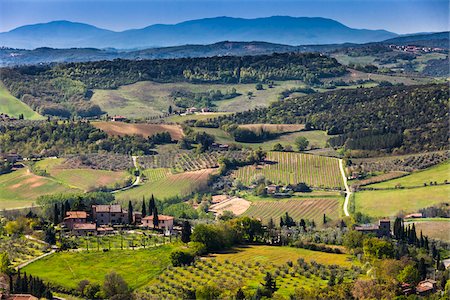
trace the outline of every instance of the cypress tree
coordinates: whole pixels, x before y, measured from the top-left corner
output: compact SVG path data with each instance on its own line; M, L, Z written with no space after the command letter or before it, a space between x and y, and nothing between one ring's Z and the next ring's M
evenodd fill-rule
M65 208L65 211L66 213L71 210L70 204L68 200L66 200L64 204Z
M143 219L145 217L147 212L145 200L145 198L143 195L142 204L142 215Z
M53 220L55 225L57 225L59 222L58 223L59 219L59 212L58 205L56 202L54 205L54 213Z
M324 212L323 217L323 224L326 224L327 222L326 214Z
M153 211L155 208L155 202L153 194L152 194L150 199L149 202L149 215L153 215Z
M129 224L132 224L133 222L133 207L131 201L129 201L128 206L128 220Z
M425 243L423 235L422 230L420 232L420 248L424 248Z
M425 236L424 248L427 250L429 250L429 243L428 238L429 237Z
M274 222L272 218L271 217L268 223L268 226L267 226L269 230L274 229L275 227L275 226Z
M156 207L154 207L153 212L153 222L154 228L159 228L159 225L158 212Z
M181 235L181 239L183 243L187 243L191 241L191 226L189 222L190 221L184 221L183 223Z

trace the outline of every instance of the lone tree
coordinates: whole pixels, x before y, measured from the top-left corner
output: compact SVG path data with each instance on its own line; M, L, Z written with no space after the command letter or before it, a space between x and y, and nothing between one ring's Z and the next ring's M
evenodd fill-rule
M191 226L189 222L190 221L184 221L183 223L181 235L181 239L183 243L187 243L191 241L191 236L192 232L191 230Z
M142 217L143 219L146 215L147 211L146 209L145 196L143 196L142 203Z
M323 215L323 224L326 224L327 222L327 218L325 212Z
M59 222L59 212L58 205L56 202L54 205L54 212L53 221L54 225L57 225Z
M300 151L305 151L309 144L309 142L305 137L301 136L295 139L295 144L299 152Z
M267 272L265 277L264 280L265 281L263 285L264 285L265 291L268 295L265 295L269 297L277 290L276 283L270 272Z
M159 225L158 212L156 207L154 207L153 212L153 222L154 228L159 228Z
M153 194L152 194L150 199L149 202L149 215L152 215L155 208L155 202Z
M131 201L129 201L128 206L128 223L131 224L132 224L133 220L133 207Z

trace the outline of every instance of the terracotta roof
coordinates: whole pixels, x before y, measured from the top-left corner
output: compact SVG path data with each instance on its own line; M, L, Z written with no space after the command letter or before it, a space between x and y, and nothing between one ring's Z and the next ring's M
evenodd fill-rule
M168 220L173 220L174 218L175 217L164 215L158 215L158 219L159 221ZM143 220L153 220L153 214L152 216L148 216L143 218Z
M74 224L73 226L73 230L96 230L96 224L90 223L85 223L83 224Z
M115 204L117 205L95 205L91 206L94 208L97 213L110 213L108 212L114 213L118 213L122 212L122 210L121 205Z
M423 214L422 216L422 213L413 213L411 214L405 215L404 217L405 219L412 218L422 218Z
M111 227L100 227L96 229L98 230L96 231L111 231L115 230Z
M416 288L416 291L420 293L425 292L431 290L435 288L436 281L432 280L426 280L419 282Z
M361 231L372 231L379 230L379 226L375 225L371 225L369 226L357 226L356 225L355 230L359 231L363 230Z
M28 294L11 294L10 296L5 299L10 300L38 300L38 298L33 296L34 295Z
M66 214L66 218L64 219L75 219L80 218L82 219L87 218L87 213L84 211L68 211Z

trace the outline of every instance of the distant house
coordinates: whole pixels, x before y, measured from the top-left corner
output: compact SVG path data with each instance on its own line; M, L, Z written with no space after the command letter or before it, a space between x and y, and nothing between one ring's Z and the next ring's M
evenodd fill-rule
M127 118L124 116L117 115L117 116L112 117L111 121L112 120L114 122L123 122L127 121Z
M159 223L158 228L167 231L171 232L173 229L174 217L165 215L158 215L158 219ZM145 227L151 228L155 228L153 222L153 216L147 216L142 219L142 225Z
M355 230L366 234L373 234L377 236L378 237L389 237L390 235L390 220L386 219L382 219L384 220L379 220L378 225L369 225L357 226L356 225Z
M280 187L279 185L271 184L267 186L266 185L266 190L267 194L274 194L279 192L280 191Z
M426 280L419 282L417 286L416 287L416 293L420 296L426 296L431 294L435 292L437 288L436 281L430 279L426 279Z
M97 233L97 228L96 224L92 223L81 223L77 224L73 224L72 232L77 236L84 236L93 235Z
M6 161L10 163L14 163L22 159L22 158L19 154L12 152L10 153L6 153L0 154L0 159L4 161Z
M422 218L423 216L423 214L421 213L413 213L411 214L406 215L405 214L404 219L415 218Z
M128 224L128 212L119 205L92 205L92 217L94 221L98 226L105 225L115 225Z
M64 223L68 229L72 230L74 224L82 224L87 223L87 213L84 211L69 211L66 213L66 217L64 219Z
M5 300L39 300L38 298L30 294L16 294L4 295L3 297L0 293L0 299Z
M188 114L193 114L197 112L197 108L195 107L190 107L192 108L187 108L185 113Z
M229 150L229 146L228 144L224 144L216 143L214 142L211 146L210 148L213 150L222 151L227 151Z
M402 292L405 296L408 296L415 293L415 288L410 284L406 283L402 283L400 287Z
M97 227L96 232L97 230L97 234L102 235L112 234L114 233L114 229L112 227L106 226L100 226L102 227Z
M450 259L445 259L441 261L445 268L446 269L448 269L450 266Z

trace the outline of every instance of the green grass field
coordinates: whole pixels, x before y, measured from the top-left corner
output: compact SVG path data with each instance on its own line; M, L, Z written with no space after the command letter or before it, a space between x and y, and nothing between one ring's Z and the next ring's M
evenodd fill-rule
M400 212L410 213L415 212L419 209L435 205L441 203L448 203L450 198L450 185L445 185L441 186L433 186L408 189L382 190L357 192L355 195L355 202L356 210L373 217L390 217L395 216Z
M56 253L35 262L22 269L23 272L39 277L45 281L68 288L76 288L78 282L85 279L102 285L105 275L113 271L121 275L131 288L138 288L146 284L151 280L158 275L170 264L169 257L170 252L177 246L171 245L165 245L160 247L135 250L113 250L106 252L101 251L63 252Z
M424 170L415 172L407 176L375 184L370 185L367 187L376 188L394 188L398 185L405 187L423 186L425 182L427 184L435 181L439 184L443 183L445 179L446 180L450 180L450 164L447 160L447 162Z
M255 218L261 219L264 224L267 224L271 217L277 224L279 221L281 216L284 216L286 212L297 222L302 218L306 220L315 221L316 225L322 224L323 214L325 214L330 219L335 220L339 218L341 209L339 198L290 198L292 199L287 199L260 201L253 202L249 208L245 211L243 215Z
M0 209L7 209L25 207L30 207L39 196L54 193L67 193L80 192L80 190L68 187L50 178L37 176L29 172L26 168L22 168L7 174L0 175Z
M259 143L250 143L236 142L232 136L226 132L218 128L192 128L196 131L201 132L205 132L209 134L214 135L218 143L228 144L233 143L246 147L256 149L261 148L266 151L272 150L274 145L278 143L284 146L290 145L294 150L295 148L294 142L296 138L302 136L308 139L310 145L319 148L324 148L328 139L327 132L318 130L314 131L301 131L282 135L270 140Z
M177 174L170 174L169 172L158 169L150 169L144 171L144 175L147 177L147 181L135 188L130 189L126 191L118 192L116 195L116 199L120 201L124 201L124 203L129 200L140 200L143 196L148 197L153 194L156 198L160 200L173 197L183 197L191 194L206 186L209 174L211 174L213 170L209 169L202 170Z
M234 172L234 176L239 179L245 184L249 185L256 174L261 174L274 183L289 184L294 184L303 182L310 186L321 188L343 189L343 182L339 167L339 160L334 158L289 152L268 152L266 160L268 163L263 165L243 167Z
M215 101L218 111L231 112L242 111L261 106L267 106L272 102L277 100L280 93L285 90L290 88L304 86L303 82L297 81L290 81L278 82L270 90L266 85L264 90L257 91L254 84L197 84L181 82L177 83L159 83L148 81L143 81L134 84L123 86L115 90L96 90L92 98L92 102L99 105L102 109L112 115L122 115L132 118L142 118L156 116L160 116L168 111L169 106L176 107L169 95L176 90L188 90L194 92L206 92L210 90L220 90L224 92L233 88L242 95L232 99L219 101ZM253 96L250 100L247 95L249 91L253 91Z
M71 169L63 167L64 159L60 158L56 159L45 159L36 163L36 167L37 167L48 172L53 179L69 187L80 189L86 191L91 191L99 187L104 186L111 188L115 188L125 186L126 181L132 176L125 171L113 171L89 169Z
M405 221L405 224L410 224L415 223L416 232L420 234L421 230L423 234L432 238L442 240L448 242L450 241L450 218L424 218L422 219L409 219Z
M9 115L17 118L21 114L23 114L25 119L36 120L40 119L44 119L44 117L40 115L36 112L32 110L29 106L24 103L10 94L8 90L7 90L0 81L0 113L5 113Z
M230 114L231 113L221 112L210 112L208 113L203 113L184 115L172 115L162 119L166 122L182 123L189 120L196 120L194 121L202 120L206 120L214 118L221 116Z

